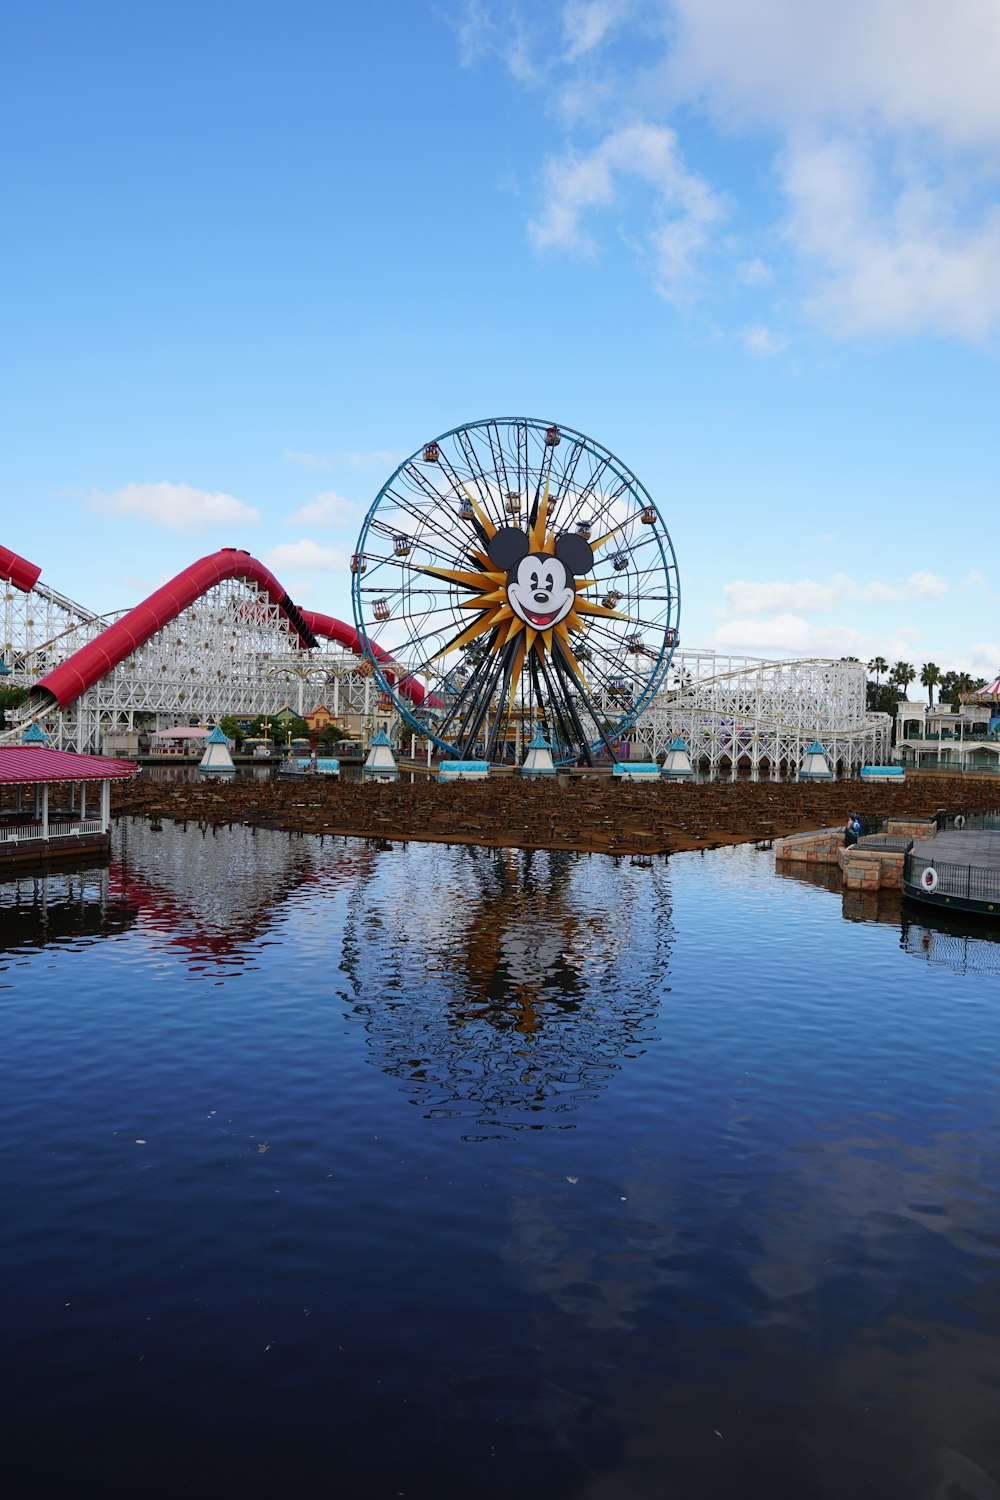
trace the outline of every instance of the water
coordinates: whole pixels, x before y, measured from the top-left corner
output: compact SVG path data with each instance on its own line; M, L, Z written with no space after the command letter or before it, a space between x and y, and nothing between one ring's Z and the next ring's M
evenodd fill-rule
M112 868L0 883L0 999L5 1473L19 1494L401 1496L431 1500L677 1500L878 1496L883 1500L961 1500L1000 1496L1000 1304L998 944L987 930L932 928L889 907L845 909L839 890L775 875L772 855L747 847L638 866L599 858L319 840L238 828L217 833L120 825Z

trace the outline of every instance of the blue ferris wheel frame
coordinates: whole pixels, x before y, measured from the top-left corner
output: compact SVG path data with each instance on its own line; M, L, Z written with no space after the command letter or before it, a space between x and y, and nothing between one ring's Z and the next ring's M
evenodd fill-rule
M630 707L611 725L607 735L617 741L628 733L659 691L678 643L681 599L680 576L672 541L658 506L640 480L613 452L579 431L547 420L522 417L492 417L459 424L429 441L440 445L459 434L492 427L521 426L537 434L556 428L560 436L582 445L587 452L598 457L635 498L641 509L651 509L657 517L649 529L657 545L662 572L668 588L667 614L656 659L642 690ZM448 757L461 757L461 750L434 731L428 712L416 710L390 677L371 637L363 616L361 571L352 573L351 593L354 624L363 650L364 659L369 662L379 690L391 696L397 712L413 731L433 741ZM422 457L430 443L423 443L399 464L380 489L364 517L356 545L356 556L365 558L369 534L380 507L402 472ZM575 753L556 757L558 764L567 764L580 758ZM589 750L598 752L606 747L600 738L589 743Z

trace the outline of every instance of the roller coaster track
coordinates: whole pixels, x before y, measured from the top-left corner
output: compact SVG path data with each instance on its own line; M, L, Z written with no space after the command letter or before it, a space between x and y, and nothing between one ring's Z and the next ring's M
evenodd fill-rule
M678 685L661 691L651 703L649 712L683 707L696 708L700 706L698 700L703 694L747 678L794 668L830 668L830 658L795 658L791 659L765 659L737 668L711 674L687 685ZM842 725L824 724L823 731L828 734L847 735L880 728L885 716L880 714ZM756 728L777 731L785 727L785 721L758 716L752 720ZM704 653L688 653L699 656Z
M103 679L107 678L214 588L227 580L239 580L251 586L271 610L283 619L292 645L311 653L323 638L340 646L361 662L366 654L354 626L322 612L299 609L271 570L244 550L227 547L198 560L131 609L98 615L39 582L41 569L7 548L0 547L0 579L8 584L7 601L16 598L11 589L36 602L43 601L63 620L62 626L25 652L36 662L45 662L82 626L99 627L97 634L31 683L15 729L0 734L0 742L19 736L29 724L55 712L66 710ZM415 706L425 702L425 688L413 678L399 677L399 688ZM394 678L392 653L372 641L369 651L390 678ZM16 661L23 654L8 640L5 651ZM248 604L248 623L252 625L255 608Z

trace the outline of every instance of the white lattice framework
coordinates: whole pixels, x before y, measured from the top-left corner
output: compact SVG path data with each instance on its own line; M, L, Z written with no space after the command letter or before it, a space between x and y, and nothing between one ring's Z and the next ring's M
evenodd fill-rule
M686 741L696 766L714 776L725 770L749 769L753 776L790 774L797 770L810 743L817 738L829 755L831 767L847 773L861 765L888 762L891 744L891 716L867 711L865 667L862 663L818 658L778 661L680 649L674 653L666 687L640 717L636 731L654 756L663 753L675 735Z
M378 692L365 662L333 642L312 650L303 647L282 610L251 582L236 578L218 583L66 709L46 711L40 719L57 746L99 753L105 734L134 729L137 721L163 728L188 719L215 720L225 714L253 716L277 713L286 704L302 714L322 700L337 719L372 720ZM889 760L891 719L866 709L865 670L862 663L820 659L775 661L678 648L673 657L667 685L641 717L635 733L656 756L678 735L685 740L697 765L712 776L735 768L774 775L794 773L812 739L820 739L834 766L845 771ZM38 582L26 593L7 584L4 592L3 683L28 688L117 620L124 611L99 616ZM628 701L639 678L624 665L604 696L606 712ZM16 733L36 711L27 707Z
M276 714L286 703L299 713L310 711L322 699L335 717L370 718L377 706L377 687L360 657L331 642L312 650L303 647L283 612L255 584L236 578L215 585L63 711L53 708L40 714L29 704L16 716L16 738L27 721L37 716L57 747L99 754L105 734L135 728L137 720L154 729L192 720L215 720L226 714L249 716ZM28 688L91 641L126 611L98 616L38 583L26 593L8 586L4 596L4 684Z
M3 637L0 643L0 660L7 669L1 680L11 686L29 687L49 669L88 641L117 615L99 617L85 607L38 582L27 593L9 582L3 582Z

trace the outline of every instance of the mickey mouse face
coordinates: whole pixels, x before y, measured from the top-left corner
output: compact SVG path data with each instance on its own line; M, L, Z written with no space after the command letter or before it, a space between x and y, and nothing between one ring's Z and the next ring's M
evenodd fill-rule
M526 623L539 630L551 628L567 616L575 603L576 595L574 580L558 557L543 553L529 553L507 577L507 598L512 609Z
M493 566L507 570L506 590L509 606L523 622L536 630L548 630L566 618L573 609L576 599L575 576L592 567L593 551L584 539L576 535L565 534L556 539L555 553L530 552L528 537L516 527L499 528L489 542L488 554Z

